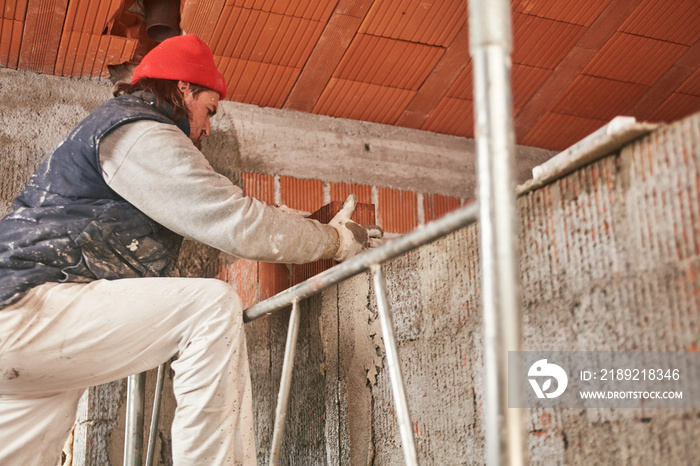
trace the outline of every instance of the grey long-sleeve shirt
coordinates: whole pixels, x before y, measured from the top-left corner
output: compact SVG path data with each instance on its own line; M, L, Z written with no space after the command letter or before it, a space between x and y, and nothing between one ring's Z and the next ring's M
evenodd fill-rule
M203 155L177 127L152 121L141 120L120 126L102 140L99 149L100 162L106 183L117 193L155 221L184 237L198 241L240 258L272 262L293 263L304 263L332 257L338 246L338 238L334 228L281 210L244 195L242 190L221 174L216 173Z

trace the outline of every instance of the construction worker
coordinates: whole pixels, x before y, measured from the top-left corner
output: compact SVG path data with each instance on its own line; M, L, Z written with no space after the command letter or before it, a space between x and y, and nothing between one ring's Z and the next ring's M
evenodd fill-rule
M356 202L352 196L328 226L247 197L226 178L213 170L198 148L210 131L210 120L227 91L224 77L216 68L210 48L193 34L168 39L148 53L134 71L132 82L117 85L114 97L91 113L40 164L0 224L0 465L55 465L76 416L77 402L86 388L150 369L177 356L172 365L177 406L172 429L173 458L176 465L256 464L251 388L240 299L228 284L212 279L170 277L183 236L239 257L269 262L304 263L323 258L343 260L376 243L383 233L378 228L358 225L350 220Z

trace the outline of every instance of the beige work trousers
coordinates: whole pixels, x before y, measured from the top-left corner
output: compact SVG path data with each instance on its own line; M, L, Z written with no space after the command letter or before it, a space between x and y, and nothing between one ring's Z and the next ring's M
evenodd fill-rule
M84 284L46 284L35 288L18 303L0 310L0 466L56 466L63 445L75 420L78 400L87 387L102 384L153 368L177 355L172 367L174 374L173 386L177 404L172 430L174 465L247 465L256 463L251 388L240 299L229 285L219 280L190 278L139 278L108 281L102 280Z

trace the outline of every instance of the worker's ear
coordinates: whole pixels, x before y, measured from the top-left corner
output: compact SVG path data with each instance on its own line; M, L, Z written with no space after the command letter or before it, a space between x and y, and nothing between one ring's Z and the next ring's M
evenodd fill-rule
M177 86L178 84L178 89L184 94L186 90L190 88L190 86L189 82L182 81L178 81Z

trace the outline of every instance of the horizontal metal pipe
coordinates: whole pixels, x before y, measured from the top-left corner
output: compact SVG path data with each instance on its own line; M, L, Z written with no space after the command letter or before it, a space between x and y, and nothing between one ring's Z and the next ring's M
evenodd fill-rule
M431 242L475 222L478 218L478 203L474 202L469 205L447 214L439 219L418 227L406 234L390 241L381 246L357 255L307 280L245 310L243 316L244 322L249 322L275 311L291 305L295 299L304 299L318 293L328 287L332 286L370 269L372 265L379 264L400 256L418 247Z

